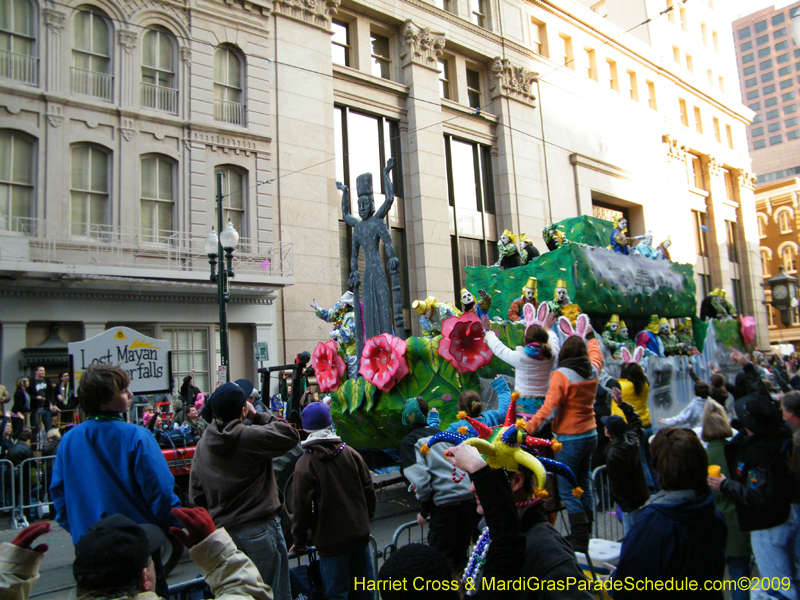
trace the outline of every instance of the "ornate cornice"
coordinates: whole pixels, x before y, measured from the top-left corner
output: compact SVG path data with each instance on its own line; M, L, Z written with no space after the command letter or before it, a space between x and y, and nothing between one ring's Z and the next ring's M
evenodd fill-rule
M702 156L701 159L704 170L707 171L710 177L714 177L718 176L721 172L723 168L723 164L719 162L717 158L710 156Z
M437 62L442 55L445 44L445 33L432 32L430 28L417 26L409 19L399 28L402 44L401 59L403 66L413 63L438 70Z
M63 114L63 106L57 103L47 102L47 119L50 126L54 128L58 128L62 124L64 119Z
M744 169L738 168L740 169L733 169L732 174L737 177L739 187L743 189L754 190L757 179L755 175L749 172Z
M670 134L664 134L662 137L662 142L667 145L667 155L670 160L685 161L686 146L679 143L677 139L673 138Z
M135 22L134 15L145 11L149 11L159 13L165 13L181 23L188 31L191 26L189 12L177 3L166 0L127 0L124 6L126 14L130 21Z
M539 74L522 67L514 66L509 60L496 57L492 63L491 69L496 81L495 85L491 87L492 97L505 96L533 104L537 98L533 92L533 85Z
M120 30L118 33L118 41L120 45L124 49L126 53L131 54L136 49L138 36L136 32L125 30Z
M212 295L204 296L192 294L165 293L161 292L143 293L135 291L128 292L118 291L85 291L63 290L38 290L0 289L0 297L64 299L69 300L128 300L156 302L170 302L178 300L185 303L206 304L218 303L216 292ZM235 304L245 304L272 305L275 300L268 298L238 297L232 295L229 302ZM235 294L235 288L232 288L232 293Z
M43 12L46 25L55 35L60 35L65 26L66 20L66 13L50 8L46 8L41 12Z
M337 14L341 0L275 0L274 4L276 12L284 16L311 24L317 27L323 28L330 33L331 19Z
M191 48L187 46L183 46L180 50L181 57L182 61L186 64L187 68L191 68L192 60L192 55Z

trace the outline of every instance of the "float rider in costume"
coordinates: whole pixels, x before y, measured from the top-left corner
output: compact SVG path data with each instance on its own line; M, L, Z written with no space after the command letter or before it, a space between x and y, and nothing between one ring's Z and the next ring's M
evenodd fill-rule
M538 309L538 288L537 290L538 280L534 277L529 277L525 285L522 289L522 295L513 301L508 312L508 321L513 322L521 321L524 314L524 306L532 303L534 310Z
M517 267L522 265L522 261L516 243L517 236L512 234L510 230L505 229L500 237L498 242L499 260L492 266L498 266L504 269Z
M682 351L683 354L697 354L699 353L695 346L693 334L693 330L692 319L687 317L683 322L675 331L675 334L682 345L683 346Z
M356 352L356 333L353 291L348 290L340 299L338 303L331 309L325 309L318 306L315 299L311 305L317 317L329 323L334 323L334 329L328 335L344 347L346 356L348 380L358 377L358 362Z
M681 346L677 337L673 332L666 318L660 318L659 325L658 336L664 347L664 356L672 356L681 354Z
M444 303L439 303L435 297L429 296L424 301L416 300L412 303L412 307L420 316L420 325L422 329L423 336L431 338L441 334L442 323L447 318L454 316L460 316L461 312L452 305Z
M620 320L618 314L612 314L606 325L602 337L602 341L614 358L620 358L619 353L623 346L622 340L619 334Z
M491 306L491 296L483 289L479 289L478 292L481 299L478 303L472 293L465 288L460 291L460 297L462 305L462 314L473 310L479 318L483 315L488 315L488 312Z
M550 313L554 315L554 319L557 320L559 316L563 316L567 318L575 325L578 316L582 312L579 306L571 302L566 287L566 281L562 279L557 280L553 301L548 302Z
M658 258L658 252L652 245L653 235L651 231L647 231L641 238L642 241L636 246L631 249L631 255L637 255L652 259L654 260Z
M544 240L549 251L553 251L561 247L565 241L565 236L561 231L557 229L557 223L551 223L544 228L542 234Z
M521 233L519 237L520 243L520 253L522 264L526 265L536 258L540 256L540 251L533 245L533 241L525 233Z
M634 346L634 342L630 339L629 334L629 330L625 322L621 320L619 324L618 334L619 344L619 350L621 351L622 348L627 348L631 352L633 352Z
M642 239L642 236L632 237L628 237L627 230L627 220L623 217L615 217L614 222L614 229L613 229L610 241L611 242L610 247L614 252L621 253L629 256L631 243L635 240Z

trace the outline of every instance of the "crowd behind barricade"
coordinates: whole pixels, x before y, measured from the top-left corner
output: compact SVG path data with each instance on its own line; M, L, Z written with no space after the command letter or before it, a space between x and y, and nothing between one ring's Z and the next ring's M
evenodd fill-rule
M2 474L24 483L17 490L24 503L39 489L48 490L57 522L72 536L76 556L73 568L79 598L156 598L169 593L160 555L168 534L178 539L205 573L206 583L217 598L294 598L288 555L316 547L324 598L369 598L378 590L385 599L440 592L437 597L474 597L593 598L594 589L575 553L588 553L596 515L620 519L624 529L619 559L602 582L616 599L644 597L635 582L676 580L697 582L704 598L723 598L721 581L741 582L757 573L773 598L797 599L800 538L800 380L797 359L731 354L740 369L732 383L713 372L708 383L692 372L695 396L683 412L662 420L655 436L648 406L649 383L636 354L625 353L621 376L615 381L604 371L603 356L588 319L579 319L575 328L542 312L529 316L524 346L505 350L484 321L485 336L498 357L516 366L518 382L493 381L499 408L485 411L480 394L464 390L458 400L458 421L442 431L438 414L423 397L408 399L401 416L408 433L400 450L402 472L420 501L418 523L428 525L428 545L401 548L375 573L368 539L377 499L365 460L336 434L328 401L305 388L298 411L299 428L286 421L280 395L265 402L247 379L221 384L208 397L194 385L193 372L182 381L180 402L143 404L130 423L132 395L127 374L117 367L100 365L85 370L78 390L71 389L68 373L48 387L43 367L19 381L13 397L0 385L3 413L0 457L18 468L34 456L54 456L52 469ZM0 546L0 597L25 599L30 595L48 546L33 541L49 532L49 522L27 526L12 542ZM162 449L176 431L196 445L186 508L182 507ZM291 533L281 528L284 496L277 483L273 461L299 447L290 503ZM591 472L604 464L613 507L592 496ZM562 510L570 525L565 537L553 525ZM728 585L735 600L759 594ZM283 379L280 392L289 400L292 385ZM525 580L518 591L496 585ZM685 590L657 594L683 598ZM542 464L558 475L545 479ZM557 583L531 587L530 581Z

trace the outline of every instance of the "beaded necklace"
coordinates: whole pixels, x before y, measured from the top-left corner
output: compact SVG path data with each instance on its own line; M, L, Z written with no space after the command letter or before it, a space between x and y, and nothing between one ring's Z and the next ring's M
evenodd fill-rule
M465 588L467 596L474 596L478 591L478 587L476 584L485 564L490 542L489 527L485 527L476 545L461 579L461 583Z
M122 417L116 414L100 414L96 415L87 415L86 418L87 420L106 421L124 421Z

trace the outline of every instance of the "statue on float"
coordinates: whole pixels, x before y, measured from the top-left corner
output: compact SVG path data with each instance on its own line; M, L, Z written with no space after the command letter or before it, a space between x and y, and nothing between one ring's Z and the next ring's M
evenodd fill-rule
M701 302L700 316L701 320L717 319L722 320L734 319L738 317L738 312L735 307L726 297L726 291L720 288L716 288Z
M671 240L671 236L668 235L664 241L656 247L657 258L666 260L671 261L671 257L668 249L672 244Z
M543 228L542 236L549 251L553 251L561 247L565 243L566 239L563 233L557 229L557 223L552 223Z
M623 348L627 348L629 352L633 352L634 348L633 340L630 339L629 334L629 330L624 320L621 320L619 324L619 331L618 342L620 346L620 350Z
M529 277L525 285L522 289L522 295L513 301L508 311L508 320L511 322L517 322L523 319L525 305L529 304L533 305L535 311L538 307L538 293L537 288L538 280L534 277Z
M644 330L640 331L636 337L636 346L642 346L645 350L645 356L665 356L664 351L664 344L659 336L660 326L660 320L658 315L651 315L650 321Z
M452 316L460 316L462 312L453 306L447 303L439 303L435 297L430 296L423 300L414 300L411 307L420 315L420 323L424 337L431 338L441 334L442 324L444 320Z
M619 353L624 346L622 339L619 333L620 323L619 315L615 314L612 314L605 326L602 336L602 341L614 358L618 358L620 357Z
M500 237L498 243L499 255L499 259L494 266L498 266L504 269L514 268L522 265L522 261L516 244L517 236L512 234L510 230L505 229Z
M631 255L636 255L655 260L658 258L658 252L652 245L653 235L652 231L647 231L643 236L639 236L641 239L640 243L630 250Z
M682 345L683 354L699 354L694 342L692 319L687 317L683 321L675 330L675 334Z
M475 312L479 318L485 314L487 314L491 306L491 296L483 289L479 289L478 293L481 299L478 303L472 293L465 288L460 291L460 295L462 306L462 314L471 311Z
M615 252L626 255L630 255L630 248L633 241L637 240L641 240L644 236L628 237L627 230L627 218L616 216L613 223L614 227L611 235L610 244L610 248Z
M673 356L682 354L682 349L679 341L677 337L673 332L671 326L666 318L660 318L658 323L659 325L658 336L663 345L663 356Z
M536 258L540 256L539 250L533 245L533 241L525 233L521 233L519 237L520 243L520 254L522 265L526 265Z
M328 335L345 348L348 378L357 378L359 367L357 353L354 300L353 292L348 290L331 309L320 308L314 298L312 306L316 316L326 322L334 324L334 328Z
M578 317L582 312L579 306L571 301L566 288L566 281L563 279L559 279L556 284L556 288L554 292L554 299L547 302L551 314L554 315L554 319L557 320L559 316L564 316L575 326Z
M353 229L349 279L348 284L354 294L356 313L356 327L360 329L362 319L364 328L364 340L384 333L391 333L403 337L402 318L402 303L395 301L394 321L397 326L397 334L392 322L391 303L385 271L381 259L379 247L382 240L388 258L387 267L392 279L392 288L398 301L400 292L399 273L399 260L396 255L385 219L391 208L394 197L390 173L394 165L394 158L390 158L383 170L385 200L376 212L371 172L357 176L358 209L361 221L350 214L349 188L338 181L336 187L343 192L342 199L343 220ZM358 258L361 247L364 247L365 263L362 283L358 268ZM364 295L359 300L359 287ZM363 302L363 316L360 306Z

